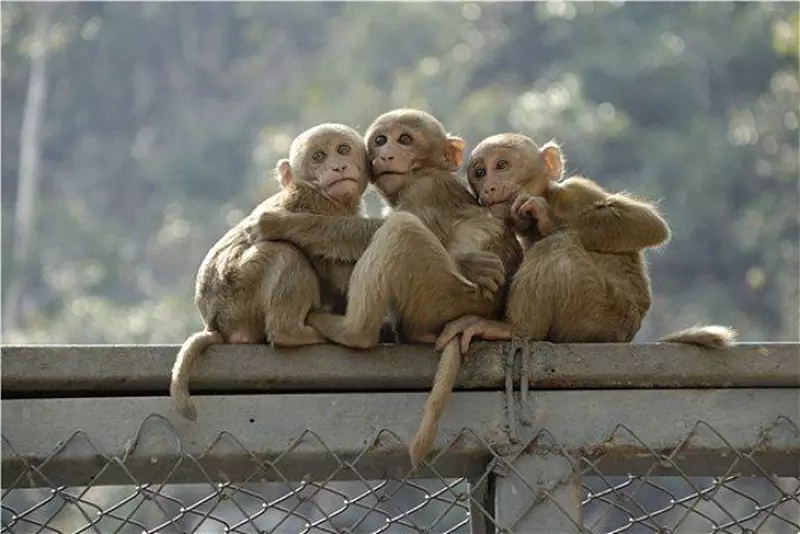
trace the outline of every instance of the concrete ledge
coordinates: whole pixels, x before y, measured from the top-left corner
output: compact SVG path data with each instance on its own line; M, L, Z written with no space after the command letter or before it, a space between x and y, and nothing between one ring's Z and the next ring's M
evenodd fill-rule
M2 404L2 487L68 486L169 482L301 480L308 473L314 480L403 477L411 471L405 446L417 427L426 394L420 393L350 394L243 395L197 398L199 421L193 424L175 415L167 397L145 397L5 400ZM739 390L653 390L541 391L529 394L529 426L517 425L518 442L512 443L506 429L505 394L498 392L456 392L444 414L438 434L437 449L447 451L431 459L438 476L481 476L493 454L513 465L522 450L536 454L569 454L586 475L663 474L674 461L685 475L720 476L726 474L800 476L799 392L795 389ZM38 466L38 472L28 471L25 466Z
M528 371L531 387L538 389L641 388L800 387L800 343L739 344L723 352L676 344L565 344L531 343ZM246 346L221 345L211 348L199 363L192 377L192 392L205 394L302 391L307 392L345 391L428 391L434 375L439 355L428 345L386 345L367 351L355 351L331 344L293 349L273 349L266 345ZM167 391L170 371L179 346L78 345L74 346L6 346L2 348L2 393L4 398L89 395L162 394ZM499 390L504 386L504 363L509 344L483 342L474 344L467 356L457 386L458 390ZM521 372L515 368L515 382Z

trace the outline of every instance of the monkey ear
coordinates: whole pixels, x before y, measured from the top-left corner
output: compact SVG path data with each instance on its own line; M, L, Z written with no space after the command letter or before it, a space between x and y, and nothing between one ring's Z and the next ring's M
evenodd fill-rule
M282 187L285 188L292 182L293 177L291 168L290 163L288 159L281 159L277 163L275 171L278 179Z
M461 138L454 136L448 136L444 154L446 163L450 166L451 170L456 170L460 169L463 163L464 153L466 146L466 142Z
M551 140L541 147L540 153L551 180L556 181L560 180L563 176L565 163L562 151L555 141Z

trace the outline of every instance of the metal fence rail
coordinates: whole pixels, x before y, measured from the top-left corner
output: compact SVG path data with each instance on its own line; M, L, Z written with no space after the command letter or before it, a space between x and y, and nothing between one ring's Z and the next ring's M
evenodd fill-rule
M570 345L485 343L471 351L439 430L436 449L421 469L411 472L405 447L417 424L436 365L436 354L422 346L386 346L369 352L353 352L330 346L274 351L266 347L216 347L197 371L199 422L189 423L174 414L166 393L168 372L178 347L4 347L2 357L2 533L75 532L232 533L361 532L678 533L718 532L800 533L800 344L740 345L723 353L670 345Z

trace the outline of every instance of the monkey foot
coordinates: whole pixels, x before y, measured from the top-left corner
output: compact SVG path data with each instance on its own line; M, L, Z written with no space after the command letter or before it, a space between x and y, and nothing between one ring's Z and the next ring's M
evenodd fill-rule
M379 331L371 336L363 332L357 331L353 331L346 322L346 317L337 315L315 312L311 312L307 318L307 322L324 336L335 343L353 348L364 349L370 348L378 344Z
M489 340L506 341L512 339L512 334L510 326L506 323L484 319L477 316L464 316L447 324L440 335L436 342L436 349L441 350L451 341L457 336L461 335L460 346L462 354L467 352L473 337L478 337L485 340Z
M431 344L435 343L438 337L434 334L430 333L426 334L413 335L408 337L408 342L412 343Z
M232 333L229 337L228 343L233 344L258 344L260 340L259 336L256 336L245 330L239 330Z
M304 325L296 329L290 331L276 332L270 336L271 343L279 347L295 347L325 343L329 340L311 326Z

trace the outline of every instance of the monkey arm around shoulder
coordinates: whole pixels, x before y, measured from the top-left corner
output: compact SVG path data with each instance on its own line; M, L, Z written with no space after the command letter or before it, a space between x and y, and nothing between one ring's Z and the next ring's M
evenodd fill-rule
M269 240L281 240L288 241L297 246L309 255L340 261L356 261L366 249L374 234L384 221L382 219L347 216L336 216L301 213L271 213L265 212L247 222L245 230L251 243Z

